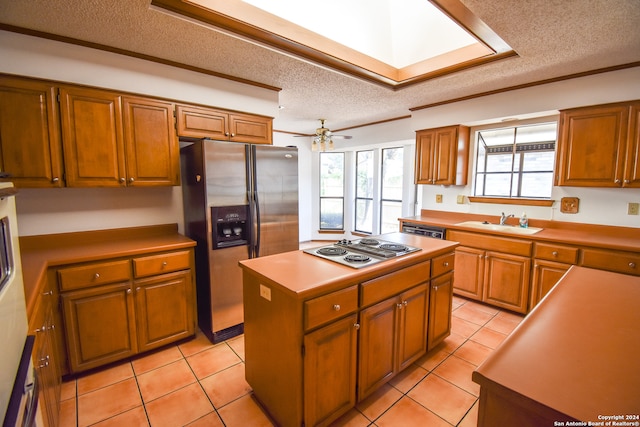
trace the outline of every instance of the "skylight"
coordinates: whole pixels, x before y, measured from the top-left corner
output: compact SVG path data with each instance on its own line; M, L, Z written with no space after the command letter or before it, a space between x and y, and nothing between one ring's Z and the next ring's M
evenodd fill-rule
M445 74L515 55L514 51L495 33L458 0L192 0L151 0L152 5L209 25L227 33L378 84L394 89L400 88Z
M426 0L325 0L321 2L314 0L242 0L245 2L371 57L397 68L402 68L479 42L475 38Z

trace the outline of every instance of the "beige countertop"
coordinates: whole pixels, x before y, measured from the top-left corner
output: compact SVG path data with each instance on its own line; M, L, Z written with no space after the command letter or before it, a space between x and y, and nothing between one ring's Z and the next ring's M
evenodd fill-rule
M196 246L196 242L178 233L177 224L167 224L164 225L56 234L20 237L20 247L27 312L33 310L40 289L44 288L47 268L60 265L98 260L108 258L131 256L145 253L166 251Z
M500 220L497 216L437 211L423 210L419 216L400 218L404 221L438 226L450 229L480 233L498 235L505 237L534 241L549 242L636 252L640 252L640 228L607 226L529 219L529 226L543 228L543 230L531 235L523 235L487 230L480 230L474 227L469 227L457 224L467 221L488 221L495 224ZM518 218L509 218L508 223L514 225L518 223Z
M640 408L639 386L640 382L640 309L640 277L573 266L569 271L503 343L473 374L473 380L483 387L499 387L577 420L598 422L601 415L638 415Z
M358 269L343 265L300 251L296 251L262 257L239 262L243 269L248 270L266 280L273 286L278 286L286 292L305 298L370 279L432 258L441 254L452 252L458 243L400 233L391 233L380 236L381 239L404 244L421 248L423 250Z

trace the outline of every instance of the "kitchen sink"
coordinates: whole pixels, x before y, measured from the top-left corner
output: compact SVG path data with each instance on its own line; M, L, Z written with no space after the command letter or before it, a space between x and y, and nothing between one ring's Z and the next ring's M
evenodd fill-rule
M502 225L479 221L467 221L459 223L455 225L461 226L470 227L478 229L501 232L510 234L527 235L532 235L544 229L541 228L533 227L522 228L518 226L508 225Z

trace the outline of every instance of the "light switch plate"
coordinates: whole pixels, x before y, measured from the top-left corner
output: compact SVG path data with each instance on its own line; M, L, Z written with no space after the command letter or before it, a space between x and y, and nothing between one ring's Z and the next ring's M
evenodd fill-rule
M631 202L629 203L628 204L628 215L639 215L640 207L640 203L637 203Z
M436 194L436 203L441 203L443 202L443 198L442 194Z
M571 197L565 197L561 199L561 203L560 210L563 213L574 214L578 213L579 207L579 198Z

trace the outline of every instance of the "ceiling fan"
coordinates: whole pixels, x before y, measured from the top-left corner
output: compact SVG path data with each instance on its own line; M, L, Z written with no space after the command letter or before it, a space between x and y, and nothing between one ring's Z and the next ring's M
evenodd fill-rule
M337 135L332 133L332 131L324 126L325 119L319 119L321 123L321 127L317 128L315 134L312 144L312 151L318 151L333 150L334 146L333 143L333 139L350 139L353 137L346 135Z

